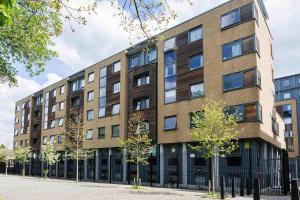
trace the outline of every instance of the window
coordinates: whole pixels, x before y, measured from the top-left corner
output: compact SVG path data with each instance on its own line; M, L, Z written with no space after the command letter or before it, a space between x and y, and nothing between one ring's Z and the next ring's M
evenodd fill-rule
M107 68L102 68L100 71L100 83L99 88L100 86L99 93L99 104L98 117L105 117L106 109L106 78Z
M104 117L106 112L106 108L104 106L103 108L99 108L99 117Z
M77 91L83 88L84 86L84 79L82 78L80 78L71 82L71 90L72 92Z
M50 128L54 128L55 126L55 120L52 120L50 123Z
M175 37L171 37L173 38L167 39L164 43L164 52L171 50L175 48L176 40L175 42Z
M176 116L173 116L169 117L165 117L164 120L164 130L172 130L177 128L177 120Z
M29 146L29 140L27 138L25 141L25 147Z
M224 91L227 91L241 88L248 87L259 86L260 88L261 82L261 78L260 73L255 69L254 69L246 71L227 75L226 74L223 78L223 85Z
M223 48L223 60L225 60L235 57L240 56L242 53L242 48L241 41L235 41L235 42L228 44L224 45Z
M225 112L227 115L231 115L235 116L238 122L240 122L244 121L244 105L238 105L236 106L232 106L225 108Z
M55 140L55 136L51 135L50 138L50 143L53 144L54 144Z
M139 86L141 86L149 84L150 82L149 74L147 72L146 74L140 75L135 77L134 80L134 85L138 87Z
M290 99L291 97L291 93L289 92L285 92L283 95L283 99Z
M120 82L116 82L118 83L114 83L113 86L113 94L116 94L120 92Z
M20 105L18 105L16 109L18 113L20 110Z
M88 75L88 83L92 82L93 80L94 82L94 72L90 73Z
M189 43L191 43L198 40L202 39L203 37L202 27L198 27L196 28L195 28L189 31Z
M225 61L239 56L244 55L251 53L256 52L259 54L259 44L258 40L255 36L251 36L251 37L244 38L227 44L223 45L222 50L223 58L222 56L223 61Z
M46 145L47 143L47 136L43 137L43 144Z
M222 16L221 17L221 28L224 28L240 22L240 10L238 9L233 11L232 11Z
M78 96L71 98L71 107L79 106L80 104L80 97Z
M112 137L119 137L119 125L113 125L112 128Z
M288 78L287 80L283 80L282 82L282 86L285 87L291 86L290 85L290 80Z
M17 128L14 132L14 134L16 137L19 133L19 130Z
M18 119L16 116L15 121L16 124L19 123L19 117Z
M64 108L64 101L60 102L59 103L59 110L63 110Z
M58 121L58 126L63 126L64 122L64 118L59 118Z
M119 61L113 64L113 73L119 72L121 67L121 62Z
M61 87L60 85L60 94L64 94L64 88L65 88L63 84Z
M146 63L150 63L156 60L157 59L157 55L156 48L152 48L147 52L146 59Z
M190 88L190 97L192 98L196 98L204 96L204 85L203 83L199 83L197 84L191 85Z
M230 90L238 88L242 88L243 86L243 73L235 73L237 74L233 74L224 76L224 91Z
M100 127L102 128L98 128L98 139L104 139L105 137L105 127Z
M129 56L129 68L132 69L132 68L148 64L153 62L156 61L157 57L157 52L155 47L151 47L146 51L141 51L132 55Z
M173 51L165 53L164 59L165 73L165 96L165 103L171 103L176 101L176 56L175 51Z
M203 66L203 54L200 54L196 55L189 57L189 66L190 70L199 69L197 68L202 68Z
M91 140L93 137L93 130L91 129L89 130L87 130L86 135L86 140Z
M130 57L130 68L133 68L139 66L139 55L137 54L138 55L134 55Z
M52 108L51 113L52 111L52 113L56 111L56 105L53 105Z
M88 121L93 120L93 110L88 110L87 113L87 119Z
M43 100L42 95L38 95L40 96L36 96L34 102L34 106L37 106L41 105L41 104Z
M166 103L171 103L176 101L176 90L169 90L171 91L166 91L165 94L165 100L164 98L165 102Z
M141 110L148 109L149 107L149 98L143 98L141 99L137 99L133 100L133 109L136 110Z
M230 166L241 166L241 157L240 156L238 157L227 157L227 165Z
M58 142L59 144L63 142L63 135L58 135Z
M52 97L56 97L56 90L55 88L52 92Z
M114 115L119 114L120 110L120 104L114 104L112 107L112 115Z
M87 100L88 102L94 100L94 91L91 91L87 93Z

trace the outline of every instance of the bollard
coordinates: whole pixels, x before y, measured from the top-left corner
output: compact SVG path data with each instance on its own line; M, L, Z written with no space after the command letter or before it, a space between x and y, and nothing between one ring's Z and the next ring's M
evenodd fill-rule
M236 197L235 186L235 180L233 176L232 181L232 191L231 189L232 194L232 198L235 198Z
M299 200L299 193L297 180L292 180L291 185L292 189L291 187L291 200Z
M250 189L250 185L251 183L249 178L247 178L246 185L247 193L248 197L251 193Z
M241 178L240 183L240 196L244 196L244 182L243 178Z
M222 175L220 183L221 198L221 199L225 199L225 190L224 192L225 186L224 178Z
M260 182L258 178L255 178L254 183L254 190L253 199L256 200L260 200Z

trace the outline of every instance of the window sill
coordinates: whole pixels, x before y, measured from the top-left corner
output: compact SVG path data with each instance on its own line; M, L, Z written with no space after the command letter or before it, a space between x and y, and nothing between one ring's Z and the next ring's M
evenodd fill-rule
M177 126L176 128L165 129L164 127L164 130L165 132L177 130Z
M206 96L204 95L197 97L190 97L190 100L198 99L203 98Z

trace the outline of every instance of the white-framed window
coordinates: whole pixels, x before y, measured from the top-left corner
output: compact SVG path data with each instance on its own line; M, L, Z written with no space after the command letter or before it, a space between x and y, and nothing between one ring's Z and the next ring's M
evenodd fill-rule
M58 121L58 126L63 126L64 122L64 118L59 118Z
M113 65L113 73L119 72L121 68L121 63L119 60L117 63L116 61Z
M291 97L291 93L289 92L285 92L283 95L283 99L290 99Z
M64 91L65 87L63 84L61 87L60 85L60 94L64 94L64 93L65 89Z
M92 82L93 80L94 82L94 72L90 73L88 75L88 83Z
M87 93L87 100L88 102L94 100L94 91L91 91Z
M64 108L64 101L60 102L59 103L59 110L63 110Z
M52 120L50 126L50 128L54 128L55 126L55 120Z
M203 38L203 32L202 27L198 27L191 29L189 32L189 43L191 43L195 41L199 40Z
M56 105L53 105L52 108L51 112L55 112L56 110Z
M112 107L112 113L113 115L118 114L119 114L120 110L120 104L114 104Z
M90 121L88 120L93 120L93 110L88 110L87 113L87 120Z
M54 144L55 140L55 136L53 135L51 135L50 138L50 143L53 144Z
M93 137L93 131L94 130L91 129L87 130L86 135L86 140L91 140Z
M113 94L116 94L120 92L120 82L116 82L118 83L114 83L113 86Z
M43 144L46 145L48 141L48 139L46 135L44 138L43 136Z

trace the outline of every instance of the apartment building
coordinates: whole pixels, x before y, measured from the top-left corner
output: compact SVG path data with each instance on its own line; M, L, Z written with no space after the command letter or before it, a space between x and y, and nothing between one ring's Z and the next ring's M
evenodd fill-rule
M231 176L235 176L234 169L258 170L263 160L281 157L282 150L286 147L284 139L285 124L282 118L275 108L275 94L273 76L272 38L267 22L268 17L262 0L231 0L170 29L156 36L165 40L154 43L144 41L95 64L16 103L16 122L22 119L21 123L15 123L14 147L23 146L26 139L33 146L36 154L35 159L28 167L29 174L39 174L44 166L37 158L42 145L51 142L61 154L61 160L55 166L51 166L50 175L54 177L69 179L75 178L75 162L64 157L65 152L61 135L65 128L65 121L75 111L83 112L85 137L84 147L96 150L93 158L83 161L79 164L80 178L86 180L127 183L134 179L136 172L136 166L125 162L126 154L118 148L118 139L126 137L128 119L132 113L139 111L143 113L149 128L149 136L155 146L149 158L149 165L141 167L141 176L143 184L155 184L164 186L175 185L183 187L190 185L197 185L201 182L207 182L210 175L209 168L209 161L201 157L201 153L192 151L189 146L193 141L191 131L191 112L200 111L205 97L224 101L228 110L239 117L239 127L241 131L239 138L240 147L238 151L227 157L218 160L219 174L225 167L233 169ZM39 109L38 117L33 113ZM19 125L24 121L24 126Z

